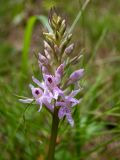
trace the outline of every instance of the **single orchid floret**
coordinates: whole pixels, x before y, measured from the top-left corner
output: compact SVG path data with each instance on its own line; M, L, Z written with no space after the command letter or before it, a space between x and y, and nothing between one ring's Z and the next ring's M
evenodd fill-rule
M57 82L55 76L51 75L44 75L44 78L46 86L51 90L53 90L56 86L57 88Z
M72 117L71 110L71 108L80 103L80 101L73 97L76 95L81 91L79 90L74 90L76 91L72 91L68 96L65 96L61 95L62 99L61 101L57 101L56 104L56 106L60 106L60 108L58 114L59 119L62 119L65 115L70 125L73 126L74 125L74 121Z
M55 76L50 74L44 74L43 72L43 75L46 87L49 89L47 90L51 90L49 91L53 94L53 98L57 100L59 95L63 94L63 92L60 88L59 85L61 81L62 75L63 77L64 68L64 64L62 64L56 69L55 74Z
M34 86L30 84L29 86L30 86L32 93L33 96L36 100L43 95L43 91L39 88L35 88Z
M52 112L53 112L54 108L54 107L52 104L51 106L52 96L48 90L44 90L40 89L45 87L42 86L44 85L40 85L43 83L41 83L36 79L33 77L33 80L39 84L39 85L41 88L39 88L37 86L37 88L30 84L29 87L31 88L32 94L34 98L33 99L27 98L29 99L21 99L18 101L25 103L30 103L34 101L35 100L37 104L41 105L40 106L39 110L38 111L40 112L42 108L43 103L47 108L49 110Z
M33 97L35 98L36 102L36 103L40 105L39 111L41 111L42 107L42 103L43 104L50 110L53 111L53 106L49 103L51 103L52 98L49 93L49 91L48 93L45 89L44 93L40 88L36 88L32 85L29 85L31 89Z
M33 82L37 84L40 88L42 88L44 92L43 93L44 97L48 97L48 102L51 103L53 96L52 94L48 88L45 84L45 82L42 82L42 83L37 79L33 76L32 77Z
M55 76L49 75L44 75L45 84L48 89L49 90L51 90L49 91L53 94L53 98L57 100L59 95L63 93L63 92L58 86L58 82Z
M80 77L81 79L84 73L84 69L80 69L75 71L70 75L69 79L68 84L71 84L76 82L80 80Z
M62 119L65 115L70 125L73 127L74 126L74 121L71 114L71 110L68 107L65 106L65 103L62 104L60 104L64 106L60 108L58 114L59 119ZM58 105L60 105L59 103ZM61 102L62 103L62 102Z

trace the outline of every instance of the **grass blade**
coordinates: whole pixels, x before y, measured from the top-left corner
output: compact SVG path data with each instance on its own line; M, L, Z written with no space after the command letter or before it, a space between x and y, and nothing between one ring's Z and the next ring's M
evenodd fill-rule
M81 9L77 15L72 25L69 30L69 33L71 33L75 27L75 26L79 20L83 12L86 8L88 4L90 1L91 0L86 0Z

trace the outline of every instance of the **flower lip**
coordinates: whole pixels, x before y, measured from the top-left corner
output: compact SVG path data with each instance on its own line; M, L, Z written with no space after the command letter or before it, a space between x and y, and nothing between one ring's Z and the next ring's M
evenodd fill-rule
M38 89L36 89L35 92L36 95L39 95L40 93Z
M52 83L52 78L48 77L48 82L51 83Z
M43 93L41 89L39 88L33 88L32 91L33 96L36 100L37 99L42 96Z
M65 109L64 107L64 111L67 113L65 114L70 113L70 110L68 110L67 106Z

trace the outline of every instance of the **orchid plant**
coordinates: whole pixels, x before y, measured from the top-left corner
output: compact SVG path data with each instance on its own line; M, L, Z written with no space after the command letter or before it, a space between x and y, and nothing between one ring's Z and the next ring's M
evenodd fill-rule
M58 131L58 126L61 119L65 118L72 127L74 126L74 121L72 117L72 108L76 106L76 105L80 103L81 99L77 99L75 98L77 94L81 91L81 87L79 81L82 77L84 73L84 69L79 69L68 75L67 72L70 66L79 63L79 59L81 58L81 55L72 56L72 53L74 48L74 44L69 45L72 35L71 33L67 32L65 19L62 19L55 11L51 10L50 13L49 19L49 23L52 29L52 32L48 33L43 33L44 37L45 37L44 44L44 52L38 54L38 63L40 68L42 72L43 79L44 80L40 81L33 76L32 79L35 84L35 87L32 83L29 86L31 90L33 98L21 99L19 99L20 102L27 103L31 103L34 101L39 107L39 112L41 111L43 104L45 107L53 117L52 124L51 136L48 154L47 159L52 160L54 159L54 155L57 135ZM73 86L73 90L71 90L71 86Z

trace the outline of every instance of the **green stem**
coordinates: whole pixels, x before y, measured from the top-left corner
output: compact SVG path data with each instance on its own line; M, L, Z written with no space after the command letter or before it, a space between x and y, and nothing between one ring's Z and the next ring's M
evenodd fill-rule
M58 130L59 119L58 116L58 110L56 107L54 110L52 122L51 136L50 141L48 153L47 158L47 160L54 160L54 156L55 152L56 141Z
M81 158L81 153L82 141L81 134L80 121L80 112L78 106L76 106L76 115L75 119L76 129L75 139L76 145L76 150L77 158L80 160Z

